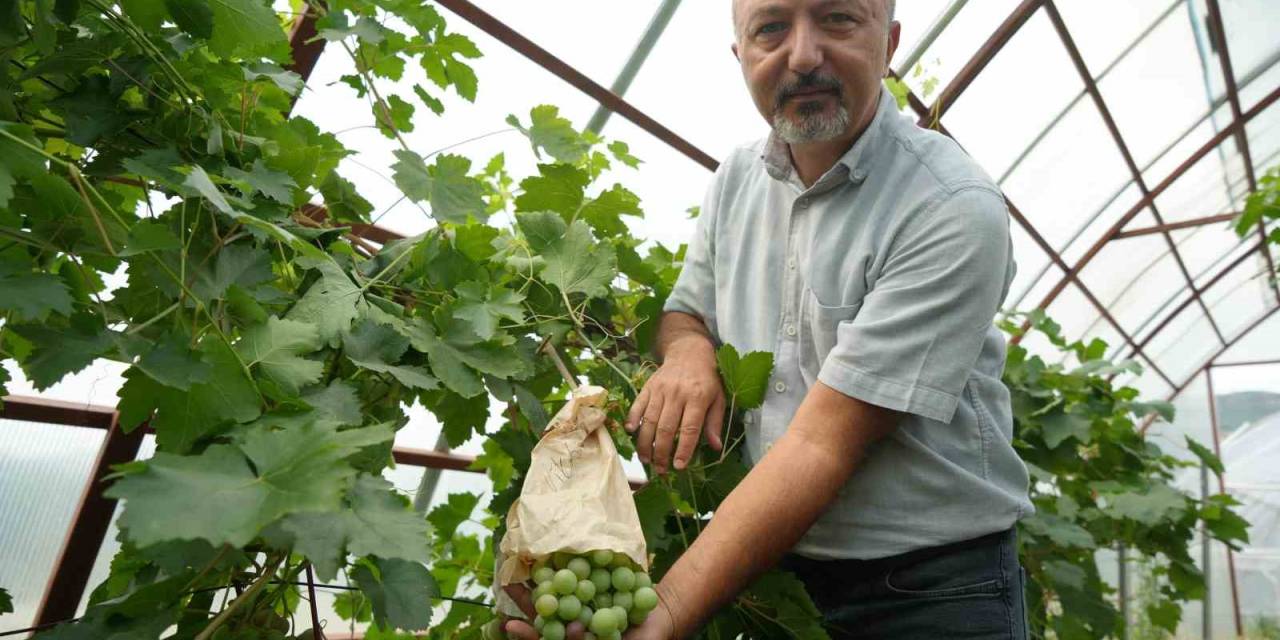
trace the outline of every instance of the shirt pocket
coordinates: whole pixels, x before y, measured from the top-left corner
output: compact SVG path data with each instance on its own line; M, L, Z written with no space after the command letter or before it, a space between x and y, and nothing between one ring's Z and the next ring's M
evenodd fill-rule
M799 322L800 327L798 348L800 369L807 384L812 385L826 358L838 342L838 332L841 324L855 319L862 305L861 298L849 304L833 305L825 304L812 289L805 287Z

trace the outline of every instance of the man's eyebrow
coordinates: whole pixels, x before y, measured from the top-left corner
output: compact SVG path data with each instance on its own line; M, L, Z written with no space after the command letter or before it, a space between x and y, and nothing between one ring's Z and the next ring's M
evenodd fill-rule
M772 3L757 7L748 14L746 22L749 24L752 21L764 17L776 17L785 15L789 13L788 9L781 5L776 3Z

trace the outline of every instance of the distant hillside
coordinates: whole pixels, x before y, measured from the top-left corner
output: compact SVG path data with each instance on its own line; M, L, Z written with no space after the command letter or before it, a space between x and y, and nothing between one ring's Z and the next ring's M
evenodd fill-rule
M1224 435L1233 431L1246 423L1253 422L1271 414L1280 412L1280 393L1257 391L1248 391L1218 395L1217 404L1219 427Z

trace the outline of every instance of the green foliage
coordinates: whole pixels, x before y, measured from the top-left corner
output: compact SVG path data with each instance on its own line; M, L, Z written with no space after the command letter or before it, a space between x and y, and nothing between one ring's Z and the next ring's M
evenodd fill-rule
M1244 209L1235 221L1235 230L1242 238L1258 229L1264 230L1280 218L1280 166L1275 166L1259 177L1257 189L1247 197ZM1280 246L1280 228L1273 228L1266 237L1266 241L1274 245Z
M1034 637L1093 638L1117 636L1123 623L1111 599L1114 591L1100 577L1095 555L1098 550L1124 547L1131 558L1148 568L1154 585L1144 592L1139 627L1175 632L1181 615L1181 603L1203 596L1205 581L1188 552L1201 523L1212 537L1234 547L1247 540L1247 523L1230 509L1239 503L1224 494L1201 500L1173 488L1174 473L1194 465L1174 459L1145 437L1137 424L1148 417L1172 419L1172 407L1166 403L1139 402L1135 388L1114 386L1113 374L1141 371L1136 362L1112 363L1105 360L1106 344L1100 341L1066 343L1055 323L1038 311L1025 316L1032 328L1079 365L1050 364L1019 345L1010 345L1004 379L1011 392L1015 423L1014 445L1032 473L1031 498L1038 512L1019 523L1022 563L1029 575L1028 602ZM1222 464L1211 451L1188 439L1188 448L1208 469L1221 474ZM1018 336L1023 315L1006 318L1000 323L1006 331Z

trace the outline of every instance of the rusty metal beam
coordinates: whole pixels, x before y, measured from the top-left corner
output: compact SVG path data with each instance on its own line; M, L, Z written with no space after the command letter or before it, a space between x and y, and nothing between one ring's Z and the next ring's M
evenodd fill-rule
M641 111L488 13L484 11L468 0L436 0L440 4L509 47L594 99L603 106L632 122L699 164L713 171L718 167L718 161Z
M1242 110L1227 38L1218 0L1206 0L1209 20L1208 28L1219 58L1225 88L1234 121L1239 122L1242 118ZM1251 154L1247 129L1241 125L1236 132L1236 142L1242 156L1250 193L1257 191L1257 182ZM1272 274L1277 270L1269 247L1264 244L1264 254L1266 262ZM1257 231L1261 239L1266 240L1265 222L1260 219ZM1278 303L1280 303L1280 287L1273 279L1271 284Z
M1059 11L1054 0L1046 0L1044 8L1063 44L1117 148L1130 171L1135 183L1144 197L1151 193L1142 172L1139 168L1113 116ZM1225 344L1226 339L1213 316L1195 288L1194 281L1171 235L1166 230L1161 233L1176 264L1186 280L1192 294L1205 313L1211 327L1221 343ZM1148 207L1158 226L1165 225L1164 219L1152 197Z
M1197 163L1235 132L1280 99L1280 87L1277 87L1243 115L1242 119L1236 120L1219 132L1193 153L1168 176L1158 184L1152 188L1150 194L1140 199L1104 233L1050 291L1037 307L1043 309L1048 307L1061 293L1068 283L1072 282L1078 275L1116 235L1120 233L1128 223Z
M0 418L23 421L47 423L61 425L100 428L109 428L115 408L98 405L70 402L48 398L10 395L0 398Z
M1204 371L1207 387L1214 455L1221 459L1221 439L1211 367L1206 367ZM1239 598L1239 591L1232 550L1228 547L1226 551L1232 604L1233 616L1237 637L1244 637L1243 626ZM1224 474L1216 474L1220 494L1226 494Z
M314 5L310 2L303 2L303 12L297 16L289 32L289 39L292 61L287 70L298 73L305 84L316 66L326 44L325 40L317 38L316 21L325 4L323 0L316 0ZM291 99L291 106L296 103L301 94L301 91Z
M1231 221L1238 217L1239 213L1228 213L1216 215L1141 228L1120 232L1112 240L1117 240L1154 234L1221 223Z
M45 588L34 625L43 625L73 618L87 587L91 572L114 513L117 501L104 496L101 487L112 466L134 460L144 436L144 429L135 429L126 435L119 427L115 411L109 411L107 431L93 468L83 487L71 526L66 533L51 577Z
M1217 368L1248 366L1280 365L1280 358L1275 359L1271 359L1217 363L1213 364L1212 367Z
M993 33L974 55L940 93L931 110L920 116L920 125L925 126L942 118L960 96L981 72L1012 38L1042 4L1045 0L1024 0Z
M1172 401L1193 382L1196 376L1214 366L1215 361L1239 341L1265 322L1280 310L1280 304L1266 311L1252 321L1238 334L1229 340L1227 344L1205 360L1204 364L1199 367L1180 384L1175 387L1173 391L1165 400ZM1142 429L1144 433L1150 425L1146 423Z

